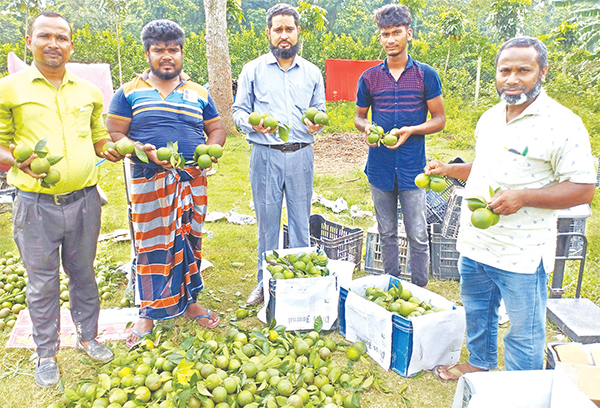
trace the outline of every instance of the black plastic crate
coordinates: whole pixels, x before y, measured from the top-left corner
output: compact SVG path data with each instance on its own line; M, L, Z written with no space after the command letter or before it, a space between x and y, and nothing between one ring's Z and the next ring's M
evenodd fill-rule
M362 256L363 232L362 228L350 228L325 219L324 217L318 214L312 214L310 217L310 242L311 246L316 247L324 251L329 259L343 260L353 262L359 270ZM289 248L288 226L284 223L283 230L284 234L283 243L284 248Z
M376 227L374 227L367 230L366 247L365 253L364 268L365 272L372 274L384 274L383 261L381 256L380 237ZM403 222L400 219L398 227L399 259L400 273L400 277L410 281L411 275L407 272L408 252L408 240L404 228Z
M459 256L456 246L457 238L445 238L442 234L442 224L433 224L430 226L431 230L431 272L433 277L442 280L446 280L451 279L460 280L460 276L457 265Z

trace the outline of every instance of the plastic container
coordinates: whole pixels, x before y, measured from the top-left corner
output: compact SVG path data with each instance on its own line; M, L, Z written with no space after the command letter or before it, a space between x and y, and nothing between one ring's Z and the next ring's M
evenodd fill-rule
M451 279L460 280L460 276L457 265L459 256L456 246L457 238L445 238L442 234L442 224L433 224L430 226L431 230L431 272L433 277L442 280L446 280Z
M364 268L365 272L372 274L384 274L383 262L381 257L380 238L376 226L373 226L367 230L366 247L365 253ZM400 277L401 277L410 281L410 275L407 271L408 249L408 240L404 228L403 222L399 219L398 226L399 256L400 272Z
M325 219L322 215L315 214L310 215L310 246L319 248L324 251L327 255L329 259L344 260L352 262L356 265L359 271L362 256L363 230L360 228L350 228ZM284 224L283 229L283 248L289 248L289 243L288 226Z
M457 237L460 225L461 207L463 198L464 190L463 188L456 187L451 193L443 218L441 232L442 236L446 238L455 238Z
M583 239L580 237L574 236L570 238L569 247L569 256L578 256L582 255L583 247ZM572 218L570 222L569 232L577 232L585 235L586 223L586 218Z

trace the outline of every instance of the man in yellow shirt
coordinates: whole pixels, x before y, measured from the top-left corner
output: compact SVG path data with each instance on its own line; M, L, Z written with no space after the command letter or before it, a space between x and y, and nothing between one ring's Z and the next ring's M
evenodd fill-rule
M114 356L107 347L96 341L100 305L93 266L100 227L101 204L97 190L98 174L95 165L96 157L105 157L101 149L110 139L101 117L103 105L101 91L90 83L77 77L64 68L73 50L70 25L60 14L46 11L32 20L27 31L26 44L33 56L34 61L31 67L19 73L0 79L0 165L11 166L8 176L9 183L18 189L13 208L14 238L28 274L27 299L33 327L33 337L37 347L38 361L34 377L38 386L47 387L55 385L60 377L56 357L59 347L59 262L69 277L69 290L72 316L78 335L77 348L97 361L108 362ZM35 153L19 163L13 155L16 146L34 148L41 139L47 139L46 151L55 156L64 157L51 168L60 172L60 180L50 187L41 180L47 175L31 163L38 157ZM114 156L106 155L107 160L116 161Z

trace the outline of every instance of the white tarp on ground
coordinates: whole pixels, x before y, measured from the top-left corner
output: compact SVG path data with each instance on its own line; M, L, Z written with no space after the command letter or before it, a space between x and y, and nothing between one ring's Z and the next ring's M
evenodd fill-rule
M66 68L77 76L95 84L103 93L104 106L103 113L108 113L110 102L114 92L111 79L110 65L106 63L95 63L91 64L79 63L67 63ZM18 57L14 52L9 52L7 59L7 67L10 74L16 73L29 67L29 65Z

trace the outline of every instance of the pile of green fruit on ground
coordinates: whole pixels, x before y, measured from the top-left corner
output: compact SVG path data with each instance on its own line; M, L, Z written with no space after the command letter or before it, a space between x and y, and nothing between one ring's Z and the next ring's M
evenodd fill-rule
M325 276L329 276L329 270L326 266L329 260L327 256L323 251L308 253L292 254L288 254L282 257L275 251L270 254L266 255L265 260L267 263L267 269L272 275L273 279L284 279L301 278Z
M344 346L322 337L315 331L304 334L285 332L285 327L272 325L261 330L246 331L232 327L226 334L198 330L196 335L187 335L177 347L169 341L160 342L161 332L154 341L147 337L129 351L117 348L114 360L100 369L100 374L93 380L81 380L76 388L67 388L63 397L47 408L85 407L131 408L138 407L165 408L173 407L206 408L251 408L266 407L307 408L316 407L333 408L341 406L345 408L358 408L360 404L359 393L374 386L380 389L374 376L356 369L353 364L366 349L363 343L357 343L347 350L351 359L346 366L337 365L333 360L334 354L340 355Z

